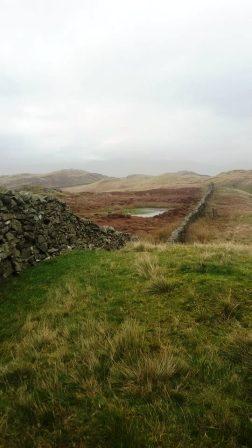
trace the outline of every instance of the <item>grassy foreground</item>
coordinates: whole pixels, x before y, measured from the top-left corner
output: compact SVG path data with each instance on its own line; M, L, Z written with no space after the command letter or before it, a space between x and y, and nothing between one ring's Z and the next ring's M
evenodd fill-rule
M137 243L119 252L96 252L80 251L66 254L27 270L18 277L10 279L0 286L0 341L1 345L0 384L0 447L42 448L61 447L93 448L216 447L234 448L249 446L249 431L250 419L248 398L249 370L249 302L252 286L251 282L252 260L246 248L231 246L160 246L156 248L148 244Z

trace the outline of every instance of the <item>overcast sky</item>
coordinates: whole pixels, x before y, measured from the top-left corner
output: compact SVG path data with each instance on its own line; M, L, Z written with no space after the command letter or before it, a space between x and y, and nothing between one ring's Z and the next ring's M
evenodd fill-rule
M111 175L124 175L134 172L156 173L187 169L209 173L238 168L252 168L252 0L9 0L0 0L0 174L19 172L42 172L69 167L99 171Z

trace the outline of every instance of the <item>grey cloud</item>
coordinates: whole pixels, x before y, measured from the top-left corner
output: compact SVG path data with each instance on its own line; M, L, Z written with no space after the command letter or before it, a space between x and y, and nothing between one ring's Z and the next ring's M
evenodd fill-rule
M251 105L252 101L251 60L252 27L250 21L252 8L250 0L242 0L238 3L234 0L179 0L175 3L164 0L130 0L126 2L119 0L81 0L65 1L0 0L1 5L0 28L0 172L56 169L64 167L91 167L117 175L120 170L125 174L135 171L156 171L174 169L200 169L205 172L240 167L248 168L251 163ZM123 159L124 167L117 162Z

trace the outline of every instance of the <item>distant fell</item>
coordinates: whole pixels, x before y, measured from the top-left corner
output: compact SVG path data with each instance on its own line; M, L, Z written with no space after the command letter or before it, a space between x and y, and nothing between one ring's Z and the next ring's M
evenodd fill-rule
M90 191L94 192L125 191L148 190L148 189L168 187L174 187L199 186L211 177L209 176L191 172L183 171L184 172L171 173L167 173L155 176L140 174L135 174L121 178L110 178L102 179L89 185L85 185L67 188L66 189L67 191L74 192Z
M74 186L79 185L86 185L91 183L96 182L102 179L106 179L106 176L96 173L91 173L87 171L74 169L62 169L64 170L55 171L50 173L44 174L31 174L27 173L12 175L0 176L0 185L4 186L8 188L19 188L23 186L33 186L37 185L45 187L61 188Z
M193 187L204 187L207 183L212 182L216 184L216 186L234 188L252 193L252 170L234 170L232 171L224 172L214 176L204 175L189 171L180 171L173 173L166 173L155 176L140 174L133 174L126 177L119 178L109 177L101 179L96 182L85 185L80 185L72 187L66 187L66 191L69 191L75 193L87 191L94 192L127 191L137 191L158 188L166 188Z
M0 186L12 189L41 188L57 188L74 193L89 191L94 192L127 191L138 191L159 188L200 187L205 185L210 182L214 182L216 186L223 187L234 188L252 193L252 170L236 170L223 172L215 176L204 175L190 171L180 171L173 173L168 172L160 175L132 174L125 177L111 177L96 173L75 169L65 169L44 174L34 174L26 173L11 175L0 176Z

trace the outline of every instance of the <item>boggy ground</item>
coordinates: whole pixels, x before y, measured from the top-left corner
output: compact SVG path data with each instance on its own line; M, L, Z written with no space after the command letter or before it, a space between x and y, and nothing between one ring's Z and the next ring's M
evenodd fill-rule
M66 194L64 198L74 212L81 217L88 217L98 224L101 225L113 226L117 230L124 231L141 236L148 237L154 240L166 240L170 233L179 223L184 216L190 211L200 198L202 194L201 188L193 187L185 188L166 188L132 192L112 192L98 193L84 192L77 194ZM163 207L169 209L164 214L152 218L134 217L128 214L130 209L139 208L144 207Z

